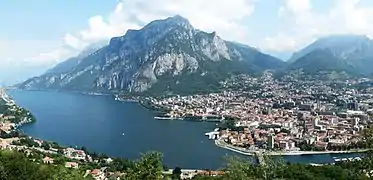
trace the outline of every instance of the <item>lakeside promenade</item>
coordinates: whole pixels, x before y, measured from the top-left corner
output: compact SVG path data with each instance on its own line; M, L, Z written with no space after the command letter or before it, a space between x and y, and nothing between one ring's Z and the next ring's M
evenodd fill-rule
M232 145L228 144L221 140L215 140L215 144L219 147L223 148L245 155L253 156L257 156L257 154L263 154L271 156L285 156L304 155L308 155L327 154L342 154L359 153L363 153L369 151L369 149L360 149L345 151L276 151L256 150L249 150L244 148L236 147Z

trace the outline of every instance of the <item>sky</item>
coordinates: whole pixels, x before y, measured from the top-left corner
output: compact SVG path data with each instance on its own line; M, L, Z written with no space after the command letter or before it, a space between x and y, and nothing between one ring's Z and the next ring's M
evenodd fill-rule
M106 40L116 36L121 36L129 29L137 29L154 20L169 17L178 14L188 19L195 28L209 32L216 31L223 39L235 41L259 48L262 51L279 57L285 60L294 52L321 37L333 34L364 34L373 38L373 0L212 0L88 0L65 0L61 1L41 0L34 0L27 3L23 0L2 0L0 4L0 21L3 25L0 29L0 85L18 82L34 76L39 75L49 68L73 56L90 44L102 40Z

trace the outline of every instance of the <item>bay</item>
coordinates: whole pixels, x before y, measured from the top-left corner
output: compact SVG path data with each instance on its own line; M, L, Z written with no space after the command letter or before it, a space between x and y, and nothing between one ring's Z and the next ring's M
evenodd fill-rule
M157 151L162 153L164 158L164 163L169 167L177 167L199 169L217 169L224 166L224 157L227 155L237 155L251 160L251 157L241 155L215 146L214 142L208 139L204 134L214 129L215 123L208 123L184 121L176 121L158 120L154 119L154 113L144 108L137 103L115 101L112 96L100 96L86 95L77 93L50 91L34 91L12 90L8 92L17 104L31 111L36 116L37 122L23 126L22 129L28 135L45 140L54 141L66 146L85 146L91 151L104 153L110 156L135 159L140 157L140 153L144 153L150 151ZM292 156L284 156L284 160L289 162L310 163L325 163L332 162L334 157L354 157L360 154L324 154L322 155Z

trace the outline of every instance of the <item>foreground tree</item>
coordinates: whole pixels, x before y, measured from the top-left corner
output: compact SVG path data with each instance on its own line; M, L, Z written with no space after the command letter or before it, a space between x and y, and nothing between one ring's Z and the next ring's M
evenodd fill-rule
M127 180L136 180L140 179L145 180L159 180L163 178L162 172L163 170L162 159L162 155L159 153L155 152L151 152L149 153L143 154L140 160L136 162L135 162L134 166L128 169L126 174L124 178Z
M82 172L76 170L68 169L62 166L54 165L47 165L31 161L22 153L14 151L0 151L0 180L21 180L25 179L30 180L84 180Z
M172 175L173 179L181 179L182 169L179 167L175 167L175 168L172 173L173 177Z
M282 178L283 172L287 170L286 169L285 163L281 156L271 156L264 154L263 157L264 163L263 163L257 167L257 175L262 179L267 180L277 178Z
M227 165L226 163L225 175L220 178L222 179L241 180L246 179L244 180L256 179L254 178L257 173L258 173L256 168L255 167L252 162L236 157L228 157L227 159L226 157Z

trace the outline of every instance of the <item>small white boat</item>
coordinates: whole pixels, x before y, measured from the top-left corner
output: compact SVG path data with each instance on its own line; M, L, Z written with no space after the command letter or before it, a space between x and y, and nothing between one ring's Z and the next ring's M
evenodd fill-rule
M167 120L173 120L176 118L170 117L160 117L156 116L155 118L154 116L154 119Z
M124 136L124 133L121 134Z

